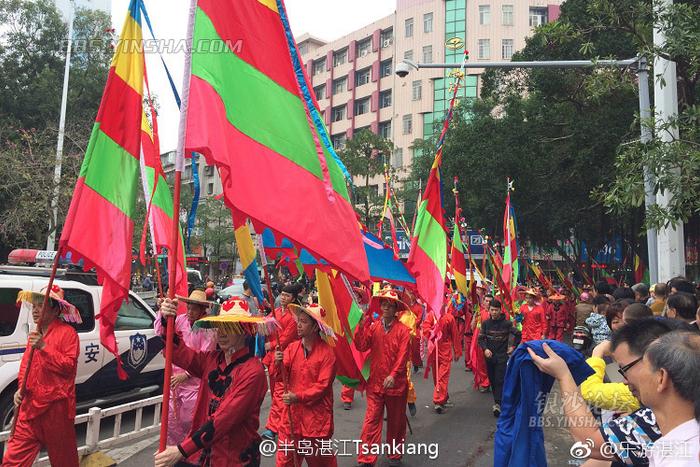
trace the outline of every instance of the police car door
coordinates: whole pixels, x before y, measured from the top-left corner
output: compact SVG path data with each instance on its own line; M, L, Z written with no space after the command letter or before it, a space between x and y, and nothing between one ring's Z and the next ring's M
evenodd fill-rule
M116 362L112 361L107 365L111 371L106 371L102 380L104 385L113 390L118 388L122 390L152 386L162 385L164 362L160 352L163 346L161 338L155 334L154 329L155 316L148 306L134 294L130 292L129 300L122 303L115 324L115 334L124 369L129 377L124 381L119 381L116 370Z
M80 346L78 358L78 366L76 378L76 396L78 400L90 399L103 392L99 382L99 376L104 360L105 349L100 345L98 324L95 319L95 314L100 310L95 310L95 304L100 303L96 288L77 282L69 281L57 283L63 288L66 300L78 308L81 316L82 324L69 323L77 331L80 341Z

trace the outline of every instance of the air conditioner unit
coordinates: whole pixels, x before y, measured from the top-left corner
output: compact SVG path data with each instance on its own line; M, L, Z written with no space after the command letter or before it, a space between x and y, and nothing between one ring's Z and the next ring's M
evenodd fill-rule
M392 42L392 39L385 39L382 44L382 47L385 48L391 46Z
M361 55L360 53L361 57L364 57L368 55L368 51L365 49L366 50L362 50Z

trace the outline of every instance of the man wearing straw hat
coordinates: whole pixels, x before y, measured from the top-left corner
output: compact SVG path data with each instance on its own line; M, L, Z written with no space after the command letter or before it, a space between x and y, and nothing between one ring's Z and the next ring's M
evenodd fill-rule
M65 300L63 290L57 285L52 285L46 307L43 306L46 292L21 291L16 301L32 305L32 317L38 329L29 334L27 349L24 353L17 378L20 384L27 378L25 393L20 388L14 395L15 406L19 406L17 420L13 435L6 444L2 466L29 466L34 462L42 446L46 448L51 464L55 466L78 467L78 461L76 437L74 425L76 410L75 381L79 351L79 338L74 328L56 318L61 317L64 321L81 323L81 317L76 307ZM28 369L29 347L33 347L32 367Z
M155 466L190 465L226 467L245 465L259 465L260 459L259 445L261 440L258 434L260 407L267 391L267 382L262 364L253 355L249 339L257 333L268 334L277 325L273 318L251 315L247 302L239 297L233 297L222 303L219 315L204 317L195 322L194 330L216 329L217 350L211 351L196 351L187 347L178 333L174 338L173 362L195 377L200 378L199 393L191 430L185 440L175 446L171 445L155 456ZM177 300L165 299L161 307L162 318L176 315ZM165 334L164 325L161 336Z
M536 303L538 293L533 289L529 289L525 291L526 302L520 307L520 312L523 318L522 325L522 342L544 339L546 334L547 326L544 310L542 306Z
M200 380L179 367L173 365L173 371L171 376L169 418L167 444L175 445L183 441L191 427L200 384ZM175 332L181 336L186 346L196 351L204 351L215 350L216 342L214 334L206 332L193 332L193 325L199 319L205 316L215 303L207 301L206 292L196 289L187 297L176 297L181 301L187 304L187 312L177 316L175 320ZM159 313L154 325L155 331L158 335L162 334L161 317Z
M319 304L311 304L306 307L294 306L293 310L297 318L297 332L300 339L290 344L284 351L276 351L274 369L276 376L287 387L281 398L285 404L279 425L279 432L277 456L277 467L299 465L303 458L309 466L337 466L331 439L334 431L333 410L333 384L336 374L336 361L334 349L334 332L325 321L326 312ZM293 459L297 456L298 464Z
M398 446L398 450L391 450L388 456L390 465L400 465L406 429L406 419L405 412L408 388L406 367L409 359L410 331L396 319L397 312L408 310L407 305L400 300L396 290L384 289L372 298L368 311L355 335L355 345L360 352L370 350L370 374L366 390L367 407L361 435L361 444L357 463L371 465L376 462L381 444L383 414L386 407L387 419L387 428L386 441L389 446ZM373 322L366 317L376 312L381 314L381 319Z

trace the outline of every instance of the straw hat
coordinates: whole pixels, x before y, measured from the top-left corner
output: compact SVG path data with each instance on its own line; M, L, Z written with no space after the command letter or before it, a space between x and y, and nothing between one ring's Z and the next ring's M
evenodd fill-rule
M333 330L325 321L326 313L325 309L316 303L313 303L304 307L294 304L290 305L292 310L298 318L300 313L304 313L311 317L318 324L321 336L327 343L334 345L335 334Z
M248 303L243 299L239 297L232 297L221 304L220 313L215 316L207 316L195 321L193 329L222 329L230 333L254 335L257 334L267 335L274 331L279 325L273 317L253 316L250 312Z
M178 300L189 304L193 304L208 307L215 305L215 303L207 300L207 295L205 291L196 289L190 293L189 297L177 296Z
M565 301L566 299L566 297L565 296L558 293L549 296L549 300L554 302L555 301Z
M408 310L409 308L400 298L397 292L392 289L386 288L381 290L375 295L371 298L369 306L369 312L381 314L381 302L384 300L389 300L395 302L397 305L397 312Z
M72 304L65 300L65 295L63 290L60 286L53 284L49 293L50 299L55 303L59 310L59 315L64 321L72 323L83 323L78 309ZM47 287L43 287L40 292L25 290L19 291L17 298L17 303L24 302L39 306L43 305Z
M536 297L540 294L533 288L530 288L525 290L525 295L530 295Z

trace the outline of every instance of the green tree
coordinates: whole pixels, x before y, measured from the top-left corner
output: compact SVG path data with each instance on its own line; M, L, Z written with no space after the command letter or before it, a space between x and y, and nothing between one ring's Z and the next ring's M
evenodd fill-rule
M339 154L343 162L353 176L364 179L364 186L356 188L355 203L361 205L362 218L365 225L370 227L379 215L382 203L377 191L372 188L370 184L372 178L384 173L384 167L389 161L394 148L393 142L367 130L362 130L349 140Z
M47 234L53 183L53 177L67 34L67 28L52 1L0 0L0 20L3 25L0 35L0 105L0 177L7 181L0 188L0 249L5 250L16 247L43 247ZM59 223L63 220L68 207L99 104L110 62L112 37L110 17L104 13L78 9L74 23L74 45L67 108L62 178L59 195Z

